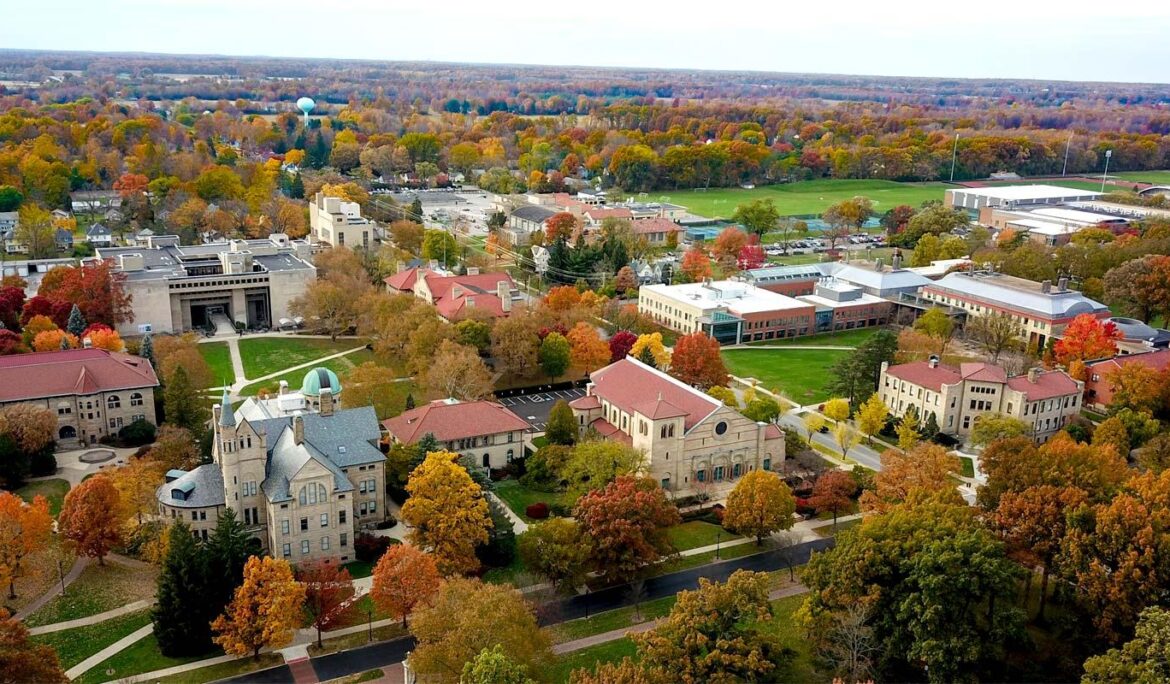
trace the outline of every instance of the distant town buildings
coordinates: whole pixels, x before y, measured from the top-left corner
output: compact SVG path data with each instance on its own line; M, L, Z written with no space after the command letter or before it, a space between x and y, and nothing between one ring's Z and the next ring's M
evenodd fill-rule
M783 432L777 425L754 422L715 399L635 359L627 357L592 373L586 395L569 403L581 426L592 428L605 438L615 440L645 452L648 460L648 475L660 483L664 490L676 495L685 495L707 490L714 496L725 494L743 475L754 470L771 470L779 467L785 457Z
M274 327L282 319L290 319L289 301L302 295L316 277L316 270L311 261L311 246L303 240L291 240L284 234L272 234L267 239L242 240L183 246L177 236L150 236L142 247L98 248L97 258L112 260L117 270L126 274L125 290L132 298L135 320L119 325L119 333L134 335L149 332L173 333L212 326L218 321L229 325L238 322L249 328Z
M150 362L140 357L93 348L10 355L0 357L0 405L27 403L46 408L57 415L56 439L62 447L94 444L104 437L117 435L122 429L138 419L156 425L154 393L160 383Z
M1084 383L1073 379L1062 371L1030 370L1026 375L1008 376L1004 368L986 363L963 363L957 368L940 363L936 357L930 360L896 365L883 363L878 388L879 395L894 416L901 417L913 408L923 422L933 416L941 432L958 437L968 437L976 421L982 416L1007 415L1029 424L1036 441L1044 441L1063 428L1080 412Z

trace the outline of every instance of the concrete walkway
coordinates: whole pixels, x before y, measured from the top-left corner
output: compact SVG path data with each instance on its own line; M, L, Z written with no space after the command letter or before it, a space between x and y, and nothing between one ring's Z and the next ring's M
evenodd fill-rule
M63 593L60 588L60 582L57 582L43 594L15 614L14 619L23 620L40 609L50 601ZM82 556L77 558L69 571L64 577L64 583L66 587L73 583L91 562L90 558Z
M502 500L493 492L489 491L487 494L495 503L499 505L509 518L513 524L515 535L521 534L529 529L529 525L525 522Z
M236 381L228 387L230 395L234 398L239 398L240 391L246 386L267 380L280 377L294 371L311 368L319 365L323 362L343 357L365 349L365 345L315 359L309 362L285 368L276 372L255 378L246 377L239 348L239 339L233 338L225 340L209 340L213 341L226 341L228 345ZM222 391L223 386L209 388L209 391Z
M66 671L66 675L70 680L75 679L105 660L124 650L153 632L153 624L148 624L89 657Z
M139 600L118 608L82 618L35 627L29 629L30 635L46 634L99 623L104 621L147 608L153 605L154 600Z

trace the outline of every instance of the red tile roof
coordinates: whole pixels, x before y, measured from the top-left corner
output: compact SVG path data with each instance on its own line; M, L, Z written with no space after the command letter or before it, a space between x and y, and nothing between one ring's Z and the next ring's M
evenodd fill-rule
M607 218L632 219L634 214L627 208L613 208L597 207L591 206L581 212L595 222Z
M583 410L597 409L602 407L600 401L595 395L586 395L569 402L569 406L574 409Z
M688 430L719 407L720 402L637 360L627 357L592 373L590 377L592 381L591 393L629 413L640 412L652 403L657 411L657 402L666 403L678 409L678 415L685 415L684 428Z
M960 363L959 372L965 380L981 382L1002 383L1007 382L1007 376L1006 372L1003 368L986 363Z
M15 355L0 357L0 403L62 396L152 387L160 384L150 363L141 357L98 349L77 349Z
M643 401L633 406L635 411L653 420L684 416L688 415L687 411L664 400L660 399L656 400L652 399Z
M603 418L599 418L590 423L590 427L596 430L602 438L623 442L628 446L632 445L632 437L619 429Z
M1037 401L1061 396L1074 395L1080 392L1077 382L1061 370L1038 373L1035 383L1029 379L1027 375L1016 376L1008 379L1007 384L1010 388L1024 394L1027 401Z
M399 272L384 279L384 281L390 288L403 292L412 292L420 270L426 270L417 268L410 268Z
M681 226L668 219L660 217L655 217L646 219L633 221L632 228L633 232L637 234L649 234L679 232L683 230Z
M481 311L487 311L494 317L502 317L507 315L498 296L494 294L474 294L456 298L444 298L436 302L436 308L439 314L448 321L452 321L462 316L471 308Z
M780 439L784 439L784 434L780 427L775 424L769 424L765 430L765 440Z
M1156 370L1163 370L1170 366L1170 348L1161 350L1138 354L1124 355L1102 360L1089 362L1086 365L1092 372L1103 375L1124 365L1138 363Z
M405 412L396 417L383 421L383 425L397 441L407 444L413 444L430 432L440 441L449 441L513 431L524 431L530 427L527 423L498 403L486 401L448 403L444 400L438 400Z
M891 366L887 370L887 375L939 392L943 385L952 385L960 382L962 378L959 371L951 367L940 364L933 368L928 361L919 361Z

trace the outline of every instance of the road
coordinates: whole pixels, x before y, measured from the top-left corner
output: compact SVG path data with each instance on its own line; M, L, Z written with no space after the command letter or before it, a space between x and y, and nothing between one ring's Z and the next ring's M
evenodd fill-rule
M673 595L681 591L697 588L700 577L723 582L736 570L773 571L807 563L812 552L829 548L835 543L831 537L763 553L724 561L645 580L641 593L641 600L646 601ZM417 643L412 637L405 637L314 658L309 661L321 682L392 665L401 662ZM634 588L630 585L623 585L540 605L537 610L539 624L546 626L634 604ZM284 682L293 681L288 666L282 665L221 681L225 684Z
M848 452L848 457L863 466L875 471L881 470L880 456L879 452L860 443ZM797 434L803 437L807 433L801 416L788 412L781 416L779 423L787 429L796 430ZM814 434L813 441L828 448L833 452L839 454L841 449L834 440L831 432Z

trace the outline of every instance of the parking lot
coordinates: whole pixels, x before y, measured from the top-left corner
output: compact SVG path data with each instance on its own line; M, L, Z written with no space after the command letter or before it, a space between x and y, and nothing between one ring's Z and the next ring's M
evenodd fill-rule
M553 405L559 400L569 402L586 394L584 389L577 388L550 391L502 398L497 401L521 419L529 423L535 432L544 432Z

